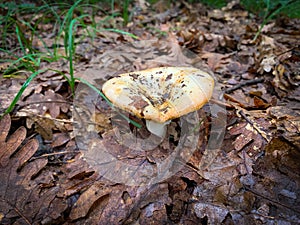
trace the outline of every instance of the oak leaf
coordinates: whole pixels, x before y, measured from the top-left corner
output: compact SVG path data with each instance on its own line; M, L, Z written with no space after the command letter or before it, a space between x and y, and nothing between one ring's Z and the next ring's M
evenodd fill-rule
M37 150L39 146L38 140L34 139L26 140L24 145L22 145L26 137L26 129L23 127L18 128L14 133L8 136L11 124L11 118L7 115L0 120L0 175L0 212L1 216L0 220L1 224L36 224L45 221L52 222L62 217L62 213L66 209L67 205L63 200L56 198L56 194L59 188L55 187L46 189L42 189L37 179L35 179L48 162L47 158L41 158L31 161L30 160Z

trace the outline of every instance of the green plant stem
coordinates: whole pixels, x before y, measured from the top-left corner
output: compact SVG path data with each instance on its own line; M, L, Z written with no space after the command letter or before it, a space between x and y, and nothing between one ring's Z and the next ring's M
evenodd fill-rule
M102 30L109 31L122 34L125 35L127 35L135 39L139 40L140 38L137 36L133 34L119 29L113 28L106 28ZM102 31L100 30L96 30L100 32Z
M9 107L5 110L4 115L10 113L12 111L16 104L19 100L21 96L27 87L30 83L37 75L46 71L46 69L42 70L39 70L30 75L24 83L20 89L17 94L14 98Z
M129 13L128 9L129 5L129 0L124 0L123 3L123 15L124 25L127 25L129 21L129 16L128 11Z
M69 71L71 79L70 80L69 84L71 88L71 90L74 96L75 83L74 74L73 61L73 57L75 50L74 42L73 27L74 27L76 22L81 19L90 15L83 15L79 17L72 20L69 26L68 35L68 43L67 43L69 62Z
M265 14L263 21L263 22L260 26L259 30L256 33L255 38L254 36L253 41L255 41L257 39L261 32L263 28L270 20L271 19L275 16L280 13L280 11L286 7L286 6L292 2L293 1L289 1L285 3L282 3L282 5L272 12L270 13L271 10L270 5L270 0L267 0L266 2L267 6Z
M26 50L25 50L22 40L22 36L21 38L22 34L22 31L21 33L18 25L16 27L16 32L18 41L21 49L24 55L26 54Z

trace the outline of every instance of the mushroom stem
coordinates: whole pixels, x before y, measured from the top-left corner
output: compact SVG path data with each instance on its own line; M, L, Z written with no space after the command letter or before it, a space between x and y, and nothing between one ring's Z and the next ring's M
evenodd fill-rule
M167 128L166 125L170 123L172 121L170 120L169 120L163 123L159 123L151 120L146 120L146 126L149 131L153 134L154 134L159 137L162 138L165 136Z

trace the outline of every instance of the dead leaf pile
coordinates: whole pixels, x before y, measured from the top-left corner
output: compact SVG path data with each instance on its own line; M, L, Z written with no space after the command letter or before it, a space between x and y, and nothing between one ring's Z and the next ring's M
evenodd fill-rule
M218 126L225 128L226 132L223 142L212 153L211 159L206 148L211 136L212 118L222 116L208 112L209 105L198 112L202 120L197 122L200 137L193 139L180 128L181 120L174 120L168 125L167 138L161 142L146 130L144 121L122 112L115 112L97 95L93 95L86 86L79 85L74 99L67 83L61 73L68 77L68 62L64 57L56 62L42 61L39 69L51 68L33 80L23 94L13 113L16 119L12 122L7 115L0 121L0 222L6 224L214 224L300 224L299 162L300 130L299 118L300 24L299 19L279 18L266 24L258 38L253 39L262 21L243 9L239 1L232 1L224 8L212 10L201 4L188 1L158 1L154 4L139 0L130 3L130 22L125 26L122 16L107 16L112 6L103 2L101 6L104 11L93 12L91 8L74 11L74 17L79 18L82 12L95 16L93 22L87 16L82 21L85 25L102 24L99 30L90 39L91 29L78 26L74 34L76 46L74 58L74 76L88 80L99 89L106 80L121 73L161 66L190 66L213 71L218 92L224 93L224 101L216 98L211 102L227 109L227 121L219 121ZM32 43L34 50L42 52L52 50L57 45L56 52L65 57L63 37L56 38L55 23L39 23L43 17L49 19L49 14L38 13L33 16L20 13L15 18L27 44ZM1 77L5 72L6 78L0 78L0 112L5 111L29 74L23 63L35 68L31 62L22 62L13 66L7 53L0 52L1 59L6 59L10 62L0 64ZM194 153L179 151L175 161L167 171L161 171L160 163L177 150L181 137L196 145ZM121 182L114 182L116 176L126 178L128 171L123 168L124 163L135 166L134 174L140 186L127 186ZM8 30L10 40L0 39L1 47L16 49L19 43L15 31ZM155 184L147 185L147 171L173 175ZM140 130L122 119L121 113L144 126ZM122 15L123 6L117 1L113 3L115 12ZM37 24L36 33L32 35L26 24ZM137 35L139 40L122 32L110 32L120 30ZM107 152L115 158L109 161L102 161L106 156ZM104 176L115 170L110 180ZM195 121L191 120L187 127L195 126ZM22 52L12 53L21 59ZM181 165L180 170L173 173L177 165ZM93 163L87 163L87 158L93 159ZM183 145L181 151L190 149ZM87 153L87 146L93 148ZM188 156L189 162L183 161ZM140 141L150 139L145 143Z

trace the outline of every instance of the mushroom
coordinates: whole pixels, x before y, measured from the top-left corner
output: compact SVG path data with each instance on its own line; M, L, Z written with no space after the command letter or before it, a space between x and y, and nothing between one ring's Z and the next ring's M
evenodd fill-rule
M129 112L140 118L145 118L147 129L152 133L163 138L166 132L166 126L173 119L181 117L181 116L199 109L208 102L212 95L214 84L214 78L208 73L199 69L191 67L158 67L136 72L132 72L119 75L105 82L102 88L103 92L106 96L116 107Z

